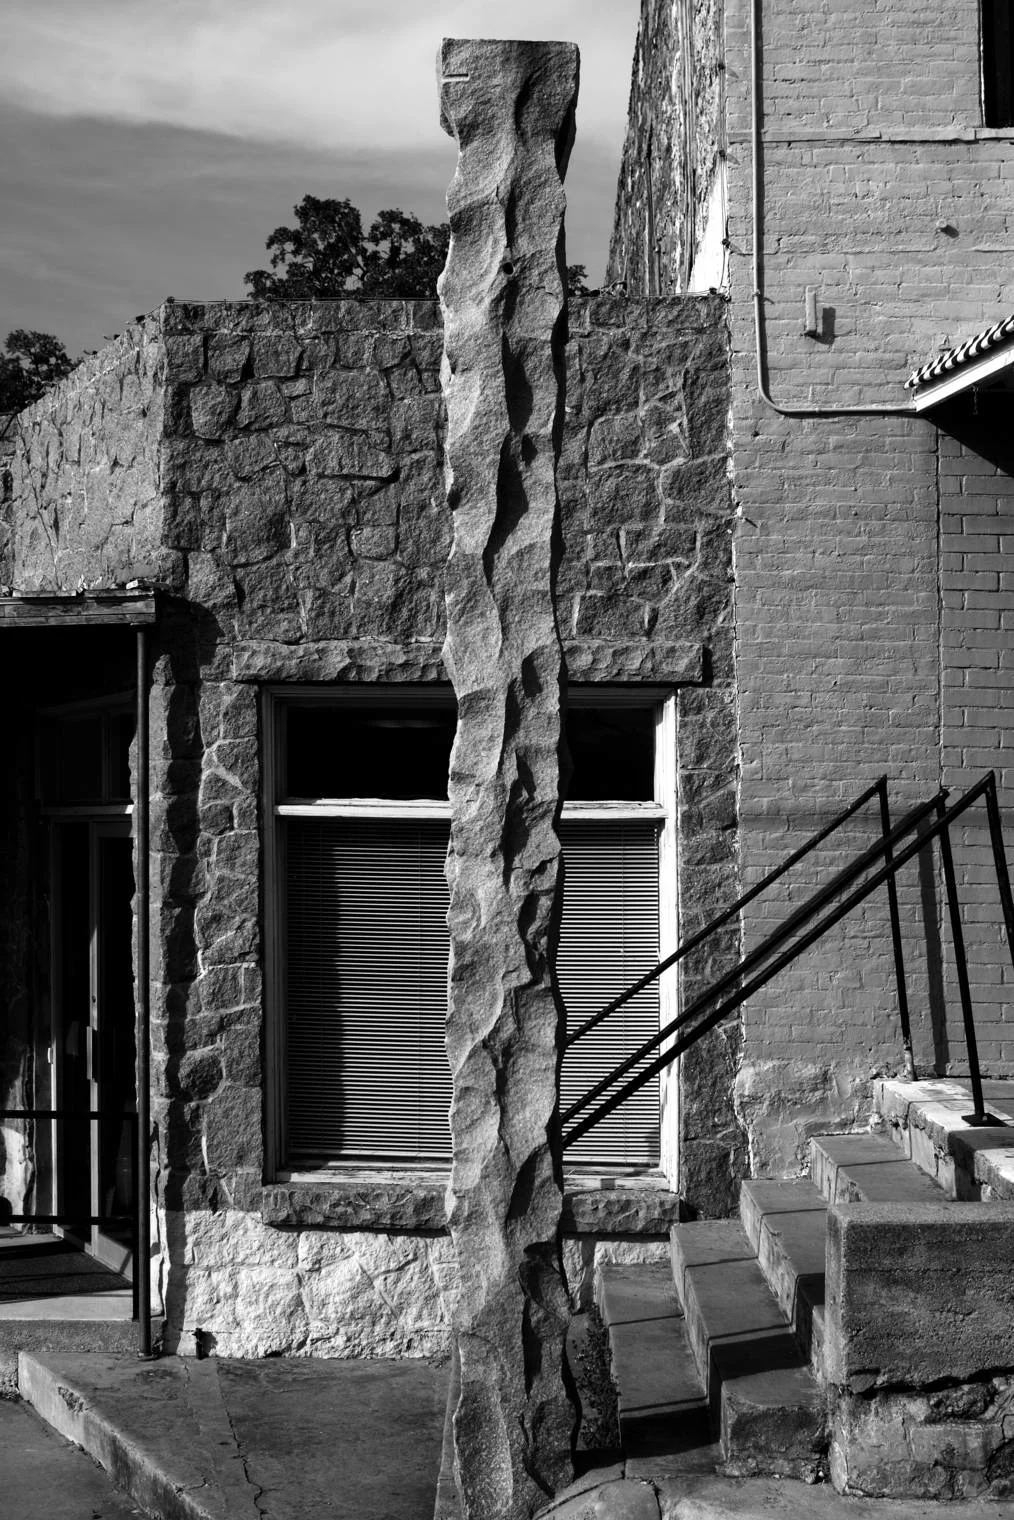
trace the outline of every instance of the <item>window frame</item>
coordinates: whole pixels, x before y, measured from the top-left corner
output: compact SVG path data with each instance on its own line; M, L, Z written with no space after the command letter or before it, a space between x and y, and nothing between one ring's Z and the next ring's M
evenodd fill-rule
M285 865L285 818L451 819L451 804L445 799L280 799L279 785L284 775L287 712L295 707L455 707L450 685L347 685L305 686L273 683L261 689L263 862L262 873L265 992L265 1182L319 1182L353 1175L446 1173L448 1163L338 1159L311 1170L291 1166L287 1159L285 967L286 927L284 893ZM577 685L568 690L568 704L588 708L654 708L654 798L650 801L565 801L561 818L569 823L654 821L659 827L659 948L663 958L675 948L678 936L676 737L676 695L674 687ZM660 1084L660 1170L671 1180L676 1177L679 1080L675 1066L663 1074ZM660 978L660 1018L663 1024L676 1015L679 971L674 967Z

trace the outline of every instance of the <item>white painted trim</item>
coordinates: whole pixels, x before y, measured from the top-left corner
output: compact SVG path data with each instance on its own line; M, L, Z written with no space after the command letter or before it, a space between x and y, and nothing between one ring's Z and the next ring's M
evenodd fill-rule
M282 992L283 940L280 844L275 823L274 804L281 707L275 696L276 688L264 688L261 694L261 815L264 820L260 889L264 960L265 1088L264 1173L266 1182L274 1179L283 1160L285 1075L284 1002Z
M657 821L663 825L667 817L666 809L661 802L651 802L592 800L577 800L569 803L564 803L561 813L562 820L568 823L577 823L597 821L620 822L628 821L637 822Z
M276 817L363 818L420 818L451 819L451 803L433 800L353 798L345 800L328 799L292 801L276 804L273 810Z
M659 839L659 899L660 909L659 942L660 959L664 959L679 946L678 814L676 722L677 699L672 690L657 710L656 732L655 783L656 797L664 809L665 817ZM678 1061L662 1073L660 1083L660 1164L673 1190L677 1189L679 1172L679 1108L680 1076ZM660 977L660 1027L665 1027L677 1014L679 1007L679 966L674 966ZM671 1046L671 1040L663 1043L662 1052Z
M1002 351L993 353L976 362L963 364L944 378L915 389L912 405L917 414L927 410L987 379L995 378L1006 370L1014 368L1014 344L1009 344Z

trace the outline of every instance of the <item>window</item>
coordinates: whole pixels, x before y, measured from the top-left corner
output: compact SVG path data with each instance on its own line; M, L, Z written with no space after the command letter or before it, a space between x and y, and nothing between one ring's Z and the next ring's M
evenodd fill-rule
M1007 128L1014 126L1014 38L1011 21L1011 0L981 0L981 41L983 120L986 127Z
M447 961L445 858L449 831L448 764L455 723L454 699L446 689L289 689L269 692L266 706L268 811L269 949L272 953L277 1061L274 1151L279 1166L298 1172L360 1162L441 1164L449 1159L450 1078L444 1051ZM557 973L571 1020L580 1022L657 961L660 949L660 883L671 863L671 819L661 797L675 794L666 763L671 705L648 693L610 695L600 690L572 694L567 730L575 766L561 828L567 878ZM653 987L578 1046L564 1064L562 1099L567 1103L659 1025L659 991ZM657 1082L600 1127L569 1159L654 1165L659 1157L659 1092Z

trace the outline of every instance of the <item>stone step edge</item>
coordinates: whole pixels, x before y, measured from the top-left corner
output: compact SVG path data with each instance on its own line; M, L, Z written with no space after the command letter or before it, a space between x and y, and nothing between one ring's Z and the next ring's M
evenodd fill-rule
M760 1208L748 1187L751 1179L740 1184L740 1217L749 1242L755 1251L759 1267L779 1307L791 1326L802 1355L807 1358L812 1375L819 1381L823 1379L825 1322L823 1296L815 1295L806 1279L807 1274L801 1274L785 1244L784 1237ZM826 1236L826 1205L822 1210L821 1231ZM816 1198L820 1195L807 1183Z
M38 1415L60 1435L78 1445L106 1470L113 1482L131 1497L147 1514L159 1520L222 1520L220 1504L207 1509L192 1492L180 1488L164 1473L155 1457L130 1438L89 1402L87 1393L72 1386L73 1380L53 1371L33 1353L21 1351L18 1360L18 1384L21 1397L31 1404Z
M736 1379L723 1376L723 1337L709 1330L696 1296L694 1279L696 1271L713 1270L716 1264L684 1265L678 1233L689 1226L674 1226L672 1233L673 1274L679 1299L685 1313L688 1338L711 1412L713 1427L720 1437L728 1471L739 1476L756 1475L763 1470L763 1464L730 1448L730 1439L745 1427L754 1438L767 1418L778 1424L780 1414L791 1410L803 1415L804 1422L815 1418L825 1440L826 1420L819 1383L813 1378L812 1399L805 1404L787 1403L780 1411L775 1405L752 1413L751 1401L742 1397ZM821 1453L809 1453L794 1458L783 1453L777 1469L782 1476L799 1476L813 1482L821 1465ZM754 1256L752 1263L761 1282L764 1276ZM785 1334L792 1335L789 1323L783 1314ZM768 1338L770 1331L757 1331L758 1339ZM745 1232L741 1232L745 1245L749 1247ZM791 1472L794 1460L798 1470Z
M887 1135L897 1144L905 1156L941 1186L951 1198L964 1199L985 1195L995 1201L1014 1201L1014 1129L1007 1144L989 1145L990 1138L1003 1139L999 1130L968 1125L962 1116L973 1108L969 1085L958 1081L938 1079L916 1082L882 1078L874 1086L875 1109L885 1123ZM990 1103L988 1112L1014 1127L1014 1116L1006 1109Z

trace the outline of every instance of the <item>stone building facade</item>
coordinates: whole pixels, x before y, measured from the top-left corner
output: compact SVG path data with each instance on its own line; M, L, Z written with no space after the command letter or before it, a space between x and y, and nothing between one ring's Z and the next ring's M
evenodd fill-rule
M323 714L322 745L342 747L341 717L376 702L402 715L448 697L441 657L449 518L443 489L440 314L434 302L350 301L305 304L168 304L94 357L17 421L0 530L0 567L11 742L3 753L3 1107L50 1107L85 1093L77 1002L89 985L122 1024L129 1019L129 804L137 789L130 620L150 615L151 1008L155 1306L164 1310L167 1350L346 1356L432 1353L444 1348L454 1273L445 1229L443 1164L379 1155L294 1161L283 983L300 953L284 940L280 854L293 826L278 799L279 725ZM679 938L729 898L735 853L737 776L725 302L708 296L655 301L600 298L572 303L559 488L565 544L556 607L576 709L597 712L597 697L665 713L667 756L658 808L672 818L676 850L662 883L668 934ZM580 1294L596 1256L651 1256L684 1195L701 1212L726 1211L743 1150L730 1102L735 1048L720 1037L713 1053L664 1093L656 1155L604 1191L574 1172L566 1219L572 1290ZM67 1158L89 1134L3 1120L6 1196L42 1213L83 1185ZM78 935L62 886L91 872L91 931L101 965L90 972L58 947ZM100 1187L122 1185L126 1151L120 1131L96 1145ZM734 935L685 974L681 996L736 947ZM316 1146L321 1094L309 1073L304 1112ZM432 1043L421 1075L442 1090Z
M1009 392L983 389L916 416L904 381L924 361L1006 317L1014 304L1009 254L1014 131L997 120L981 82L997 67L977 5L837 5L819 11L792 0L728 0L724 8L646 0L642 14L609 277L632 293L726 289L733 379L730 440L734 480L740 843L743 886L751 884L881 773L889 774L897 812L941 786L959 791L995 767L1005 810L1014 802L1010 575L1005 552L1012 503ZM871 906L746 1005L735 1097L756 1174L801 1169L812 1130L852 1122L864 1113L871 1078L899 1066L898 1007L885 917ZM968 1070L939 879L914 870L900 883L917 1068L924 1073ZM1005 1077L1014 1061L1009 1005L1010 967L985 831L975 819L956 852L983 1069ZM746 945L828 875L840 856L824 851L743 915ZM678 121L689 123L684 157L651 151ZM708 233L709 206L724 206L722 257ZM847 847L873 837L857 825ZM716 111L716 76L725 83Z

